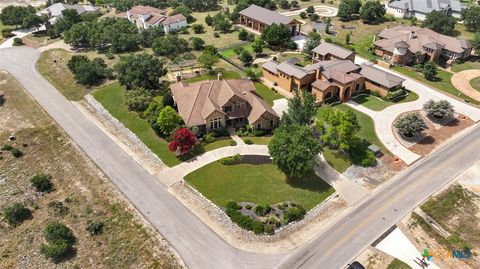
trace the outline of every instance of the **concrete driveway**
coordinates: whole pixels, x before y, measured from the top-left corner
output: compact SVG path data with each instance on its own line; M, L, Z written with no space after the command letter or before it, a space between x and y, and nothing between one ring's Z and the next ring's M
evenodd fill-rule
M423 109L423 104L429 100L448 100L454 107L456 111L467 116L476 122L480 120L480 109L474 107L442 93L430 87L394 71L375 65L378 68L401 77L405 79L404 85L406 89L413 91L419 95L419 99L415 101L397 104L388 107L381 111L373 111L352 101L347 102L348 105L370 116L375 121L375 130L378 137L389 151L409 165L418 160L421 156L412 152L403 146L396 138L394 134L393 123L398 116L406 112ZM368 61L357 56L355 60L356 64L366 64Z
M451 81L454 87L456 88L464 94L475 100L480 101L480 91L477 90L473 88L470 84L470 80L471 80L477 77L480 77L480 69L473 69L471 70L466 70L456 73L452 76Z

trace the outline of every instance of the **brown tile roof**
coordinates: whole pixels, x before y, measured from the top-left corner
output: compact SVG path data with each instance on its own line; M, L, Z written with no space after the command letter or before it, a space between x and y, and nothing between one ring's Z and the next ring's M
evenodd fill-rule
M352 51L344 48L335 44L326 42L322 42L322 43L313 49L312 52L314 52L323 56L330 54L342 59L346 59L355 52Z
M417 52L424 52L423 47L435 49L439 49L443 48L456 53L462 53L467 49L471 48L471 44L468 41L440 34L433 31L427 28L421 28L414 26L398 26L389 29L385 29L379 33L379 37L382 38L374 43L374 45L388 51L393 52L396 43L403 42L407 44L410 51L415 54Z
M312 87L316 88L322 91L324 91L330 87L332 86L336 86L335 84L328 81L321 80L317 79L316 81L312 83Z
M352 62L348 60L330 60L328 61L321 61L314 64L306 67L307 68L314 68L319 69L322 74L328 79L333 79L344 84L349 82L355 79L355 78L347 74L357 71L361 68Z
M267 25L278 24L282 24L286 25L291 23L294 19L271 10L252 4L247 8L239 12L240 14L258 21L262 23Z
M166 14L166 10L164 10L148 6L138 5L137 6L133 6L129 11L129 12L132 16L143 15L147 14L164 15Z
M368 65L364 65L359 73L367 79L377 83L388 88L392 88L401 85L405 79L404 79L393 74L374 67Z
M278 117L274 110L262 99L255 94L255 86L250 80L238 79L236 80L218 80L204 81L190 84L183 82L175 83L171 85L171 90L178 108L179 113L182 117L187 126L193 126L206 124L206 118L214 112L217 111L229 117L248 117L249 122L254 122L265 113L270 113ZM233 96L242 99L249 103L251 107L250 111L246 110L238 115L230 112L226 113L221 109Z
M184 15L180 14L177 14L167 17L162 21L161 22L162 25L167 25L178 22L178 21L182 21L187 19Z

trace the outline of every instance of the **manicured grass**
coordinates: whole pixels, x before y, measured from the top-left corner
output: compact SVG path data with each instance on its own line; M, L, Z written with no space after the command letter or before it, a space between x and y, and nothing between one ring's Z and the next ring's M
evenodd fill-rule
M370 95L360 95L353 98L352 99L356 102L372 110L379 111L383 110L384 109L389 106L401 103L414 101L418 99L419 97L416 93L409 91L408 95L404 97L399 97L394 100L395 101L385 100L381 99L381 98Z
M307 65L307 64L311 63L311 61L306 59L304 54L302 53L281 53L278 58L277 61L281 63L289 59L294 57L299 59L300 60L299 64L303 66Z
M355 48L355 52L362 57L371 60L378 58L376 55L374 55L367 50L372 46L373 42L373 36L365 36L361 38L354 42L352 42L352 47Z
M460 72L465 70L476 69L480 69L480 57L475 57L477 58L473 58L470 60L461 64L455 64L451 66L451 70L454 72Z
M410 77L423 83L431 86L441 91L448 93L461 99L462 100L467 100L472 103L476 104L480 104L480 102L470 98L462 93L458 90L452 85L451 80L452 74L446 71L438 70L437 80L433 81L427 80L421 73L417 72L412 69L405 67L395 67L392 69Z
M279 99L284 98L282 95L272 90L265 85L259 82L255 82L256 93L262 97L270 106L273 106L273 101Z
M218 69L213 72L212 73L203 75L188 79L184 80L190 83L206 80L216 80L217 78L217 74L220 73L222 74L222 78L225 79L240 79L241 75L237 72L229 70L222 69Z
M395 259L388 265L387 269L411 269L411 267L402 261L397 259Z
M334 189L315 175L312 174L300 179L289 179L283 174L278 169L274 164L258 164L260 165L248 164L224 165L217 162L213 162L186 176L185 180L213 202L218 205L224 207L228 201L234 201L240 202L244 201L252 202L263 205L276 203L286 201L294 201L302 206L307 210L312 208L321 202L333 193Z
M94 98L98 101L117 119L140 138L144 144L168 166L173 166L181 162L175 155L175 154L169 151L167 146L167 142L156 134L147 121L139 117L137 113L128 111L128 110L125 104L124 94L125 90L122 86L117 83L115 83L101 88L93 93Z
M252 54L253 53L253 49L251 45L251 43L246 43L236 46L232 47L228 49L220 51L220 52L224 57L228 58L237 57L237 56L234 51L234 49L238 47L242 47L245 50Z
M349 158L349 157L342 154L337 150L330 149L326 146L323 150L323 155L328 164L334 168L336 170L341 173L345 172L352 164L352 163Z
M272 137L270 136L254 137L255 136L250 137L250 136L248 137L242 137L242 139L243 141L250 140L255 144L262 145L268 145Z
M477 77L473 79L469 82L472 87L478 91L480 91L480 77Z
M205 151L209 151L220 148L230 146L231 141L235 141L229 137L226 138L220 138L213 142L205 145L203 147Z
M362 129L359 132L359 137L368 141L373 144L379 146L384 154L390 154L383 144L378 138L376 134L374 126L374 122L369 116L354 109L344 104L340 104L333 107L323 106L318 108L317 117L318 119L322 119L322 115L324 110L331 108L335 109L339 109L343 111L347 111L347 110L351 111L357 115L357 118Z

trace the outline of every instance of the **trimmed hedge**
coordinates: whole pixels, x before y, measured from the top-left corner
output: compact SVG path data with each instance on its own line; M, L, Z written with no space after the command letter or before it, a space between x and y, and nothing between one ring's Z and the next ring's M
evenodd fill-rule
M235 155L230 157L226 157L219 160L218 161L220 164L225 165L231 165L235 164L243 158L238 154Z

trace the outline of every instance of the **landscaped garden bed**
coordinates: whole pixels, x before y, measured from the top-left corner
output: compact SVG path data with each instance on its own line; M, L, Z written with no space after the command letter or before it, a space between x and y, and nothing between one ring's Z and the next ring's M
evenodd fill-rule
M241 227L261 233L270 233L277 228L294 220L293 211L307 211L313 208L334 193L334 189L317 176L313 172L301 178L288 178L273 164L268 156L244 156L233 158L232 162L223 163L213 162L187 175L185 179L189 184L218 206L226 209L228 215ZM287 213L290 209L293 212Z
M414 101L418 99L419 97L417 94L411 91L406 90L397 96L390 98L384 98L368 94L360 94L352 98L352 100L372 110L380 111L392 105L408 102Z

